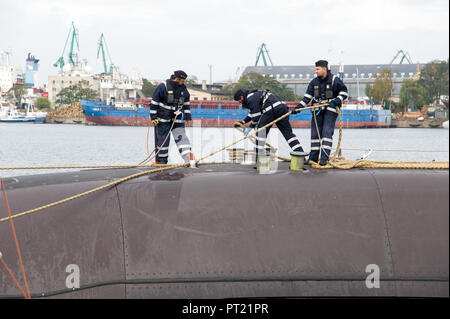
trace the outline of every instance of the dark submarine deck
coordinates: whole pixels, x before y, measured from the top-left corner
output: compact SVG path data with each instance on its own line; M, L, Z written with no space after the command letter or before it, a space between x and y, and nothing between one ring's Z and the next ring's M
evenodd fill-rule
M203 298L305 296L448 296L449 248L449 170L416 170L374 169L289 171L287 163L280 163L279 172L261 176L250 166L228 164L202 165L198 169L181 168L140 177L56 207L15 219L15 225L32 294L59 291L58 298ZM144 169L103 169L5 178L9 203L14 214L80 193ZM0 225L0 249L6 262L15 270L20 269L9 223L3 221ZM65 290L66 268L70 264L77 264L80 268L82 290L71 292ZM365 284L367 265L379 265L381 279L380 288L367 288ZM19 293L11 280L3 270L0 274L0 297ZM1 218L7 216L3 197L0 203Z

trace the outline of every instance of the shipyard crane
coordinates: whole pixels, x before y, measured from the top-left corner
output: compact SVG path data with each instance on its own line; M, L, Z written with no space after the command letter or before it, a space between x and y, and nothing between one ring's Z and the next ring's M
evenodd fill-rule
M396 54L392 60L391 60L390 64L394 64L393 63L401 54L401 58L399 64L402 64L405 59L410 64L412 64L412 61L410 56L408 52L403 50L398 50Z
M270 62L271 66L273 66L273 64L265 43L261 43L263 44L258 48L257 55L256 59L255 66L257 66L260 58L262 58L265 67L266 66L267 66L266 54L267 56L267 57Z
M74 58L77 54L74 54L74 46L76 45L78 51L80 50L79 45L79 36L78 31L75 26L74 22L72 22L64 47L64 48L60 57L53 65L55 67L59 67L61 71L62 72L63 72L63 68L65 64L64 59L64 54L66 50L69 39L71 36L70 52L69 50L68 59L69 64L73 66L77 62L75 62Z
M102 33L99 39L98 43L97 60L99 57L101 51L102 56L104 73L113 73L113 71L117 69L116 68L113 63L111 57L104 35ZM105 49L109 60L109 71L107 65L107 60L105 54Z

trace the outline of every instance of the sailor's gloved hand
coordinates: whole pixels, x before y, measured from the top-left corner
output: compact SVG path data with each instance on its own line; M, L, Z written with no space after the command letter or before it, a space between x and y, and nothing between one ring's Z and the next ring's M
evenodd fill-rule
M238 121L234 123L233 124L234 127L240 127L246 123L242 120L241 120L239 121Z
M298 105L292 110L292 114L296 114L300 112L303 107L300 103L299 105Z
M330 104L331 107L336 108L336 104L334 100L331 100L329 104Z
M246 137L250 132L251 130L251 128L247 128L249 127L245 128L243 132Z
M155 120L152 120L153 125L156 126L159 124L159 120L157 119L153 119Z

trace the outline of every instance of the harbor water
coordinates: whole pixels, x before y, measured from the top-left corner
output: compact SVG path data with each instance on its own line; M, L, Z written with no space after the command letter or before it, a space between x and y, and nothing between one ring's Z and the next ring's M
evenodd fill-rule
M137 164L147 158L147 128L126 126L96 126L49 124L1 124L0 129L0 166L39 166ZM343 129L342 155L353 160L359 158L369 150L373 150L367 159L374 160L401 161L449 161L449 129L380 128L378 129ZM198 158L211 152L241 137L242 133L232 128L188 127L187 132L192 144L194 154ZM269 133L268 142L277 148L280 156L289 157L290 149L278 129L274 128ZM5 177L61 171L69 171L74 169L54 170L0 170L0 176ZM298 136L306 152L310 150L310 129L294 129L294 133ZM171 136L169 155L169 163L181 163L182 159ZM223 151L204 161L229 161L227 152ZM251 141L246 140L233 147L253 149ZM153 126L148 139L150 153L154 147ZM334 147L336 146L339 134L337 129L334 136Z

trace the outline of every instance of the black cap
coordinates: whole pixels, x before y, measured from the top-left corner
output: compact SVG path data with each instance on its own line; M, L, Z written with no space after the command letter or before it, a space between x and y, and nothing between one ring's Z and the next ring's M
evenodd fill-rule
M186 79L188 75L183 71L181 70L177 70L176 72L175 70L173 75L175 78Z
M328 62L325 60L320 60L316 62L315 65L317 67L324 67L328 68Z
M239 101L241 96L246 96L248 92L248 90L244 89L239 89L239 90L235 92L234 96L234 100L237 101Z

